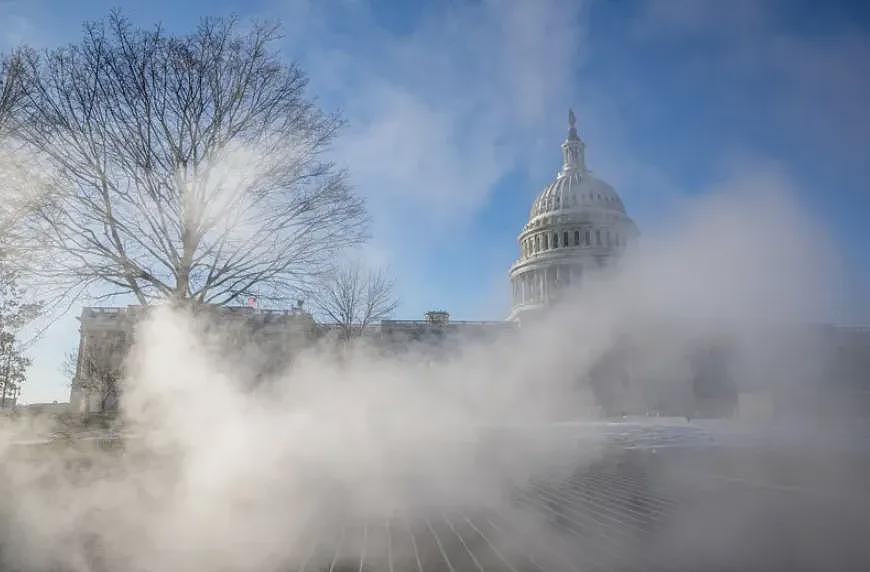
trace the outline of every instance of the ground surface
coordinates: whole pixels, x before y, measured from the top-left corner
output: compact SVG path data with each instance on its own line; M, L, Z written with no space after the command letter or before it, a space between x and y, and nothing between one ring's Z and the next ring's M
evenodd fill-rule
M559 457L563 466L511 481L485 502L477 502L488 495L445 496L446 502L421 501L374 518L347 517L345 513L318 506L319 515L292 545L302 547L291 561L274 570L301 572L545 572L624 571L869 570L870 566L870 432L866 426L788 424L748 427L726 422L647 418L612 422L548 426L534 438L556 435L570 444ZM529 428L510 428L506 439L503 427L485 436L477 445L484 454L480 462L485 465L516 456L517 435L528 436ZM127 439L104 431L77 437L73 442L115 451ZM44 447L22 442L20 455L43 455ZM499 443L507 443L500 456L486 456L499 449Z
M515 491L510 509L462 507L419 507L385 518L311 528L308 550L292 568L301 571L375 570L433 572L640 570L870 570L870 497L864 476L870 468L870 436L847 431L849 438L821 437L817 430L803 437L790 430L761 432L740 430L726 424L671 422L624 422L598 425L595 430L604 432L606 447L596 460L552 479L538 478Z

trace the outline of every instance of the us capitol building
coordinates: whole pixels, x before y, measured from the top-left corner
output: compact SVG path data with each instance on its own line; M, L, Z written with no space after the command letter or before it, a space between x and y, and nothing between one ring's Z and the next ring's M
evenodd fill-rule
M365 330L364 335L381 347L393 351L412 346L443 355L455 352L458 346L473 340L490 338L517 329L525 319L555 303L568 285L579 285L584 275L606 265L639 235L636 226L626 214L623 203L612 187L594 176L586 167L585 145L578 135L573 112L569 111L568 137L562 145L563 164L554 181L546 187L534 201L529 218L519 235L520 257L509 270L513 294L511 312L506 321L455 321L444 311L427 312L424 320L386 320ZM150 312L148 306L132 306L125 308L85 308L82 313L76 374L71 386L71 409L85 414L116 408L122 383L125 358L134 340L137 325ZM277 371L304 347L330 336L333 326L316 322L300 305L290 310L260 310L248 307L216 307L207 309L224 328L233 330L267 356Z
M391 355L415 347L427 359L439 359L455 355L465 343L509 334L558 302L569 286L578 286L593 273L608 266L638 239L639 233L615 190L587 169L584 143L578 135L573 112L568 113L568 135L562 146L562 165L553 181L534 199L528 219L518 235L519 256L509 269L512 298L508 320L483 322L453 321L445 311L430 311L423 320L385 320L360 332L379 350ZM732 358L728 340L700 340L686 357L691 371L688 381L679 384L674 394L655 392L643 364L636 364L630 339L616 345L587 378L607 414L653 411L681 415L729 416L742 407L738 402L745 391L729 373ZM145 305L122 308L85 308L82 313L76 373L71 386L71 410L84 415L116 410L123 391L125 358L135 338L137 326L151 309ZM806 394L815 408L819 391L851 405L863 415L870 410L870 329L829 325L807 328L807 359L814 363L811 369L826 372L797 392L794 384L762 380L763 391L795 410L794 399ZM250 307L205 307L201 311L215 316L212 323L263 358L265 376L280 372L299 352L313 344L337 339L335 325L319 323L299 305L290 310L262 310Z
M569 111L569 129L566 141L562 144L563 164L556 177L537 197L532 205L528 220L519 235L520 258L510 268L510 278L512 289L512 310L508 320L518 320L524 314L540 310L557 300L566 287L580 283L585 273L605 266L637 238L639 233L634 223L627 215L622 200L610 185L595 177L587 168L585 158L585 144L578 135L573 111Z

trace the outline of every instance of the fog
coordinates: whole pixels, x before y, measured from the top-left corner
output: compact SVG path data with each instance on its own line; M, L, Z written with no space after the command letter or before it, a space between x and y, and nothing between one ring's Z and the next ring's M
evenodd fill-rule
M397 354L363 342L341 349L328 342L301 351L284 372L252 384L262 358L205 317L161 305L140 325L128 360L122 405L124 451L104 450L85 440L42 449L21 444L35 428L6 425L2 439L2 495L0 499L0 555L7 570L275 570L300 564L316 531L336 529L354 521L382 522L398 515L412 519L431 510L487 510L505 517L517 535L504 543L520 552L533 543L558 552L559 536L539 512L515 503L516 492L537 479L560 480L602 460L609 446L597 420L606 412L590 382L601 360L627 339L631 341L633 375L648 396L690 383L692 349L714 337L727 335L733 349L731 370L739 387L757 387L774 374L786 383L806 377L807 346L782 334L823 319L836 309L837 261L822 229L794 202L788 180L775 172L750 173L686 203L664 228L651 230L612 268L590 276L553 311L509 334L484 342L472 340L436 357L424 347L411 347ZM649 553L731 555L747 538L737 535L745 514L728 503L684 512ZM701 525L713 516L736 535L720 537ZM692 479L693 468L658 474L676 484ZM851 473L833 467L823 478L843 482ZM771 428L732 420L731 426L758 433ZM768 353L770 332L776 332L779 350ZM684 566L699 562L686 555Z

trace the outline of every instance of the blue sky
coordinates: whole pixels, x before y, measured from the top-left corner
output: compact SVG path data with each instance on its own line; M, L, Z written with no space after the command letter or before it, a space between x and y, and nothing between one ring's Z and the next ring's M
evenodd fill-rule
M499 319L507 314L509 290L506 273L517 252L515 240L533 199L558 169L568 107L576 109L590 167L617 189L642 231L665 225L682 201L753 170L775 170L792 181L800 204L827 230L840 251L844 273L841 310L830 319L845 322L870 322L870 246L865 229L870 211L870 9L866 3L767 1L666 0L646 2L479 1L407 2L225 1L124 3L0 0L0 50L25 42L42 49L77 40L83 20L99 18L117 6L139 25L161 23L172 32L185 33L205 14L279 19L284 26L283 54L301 64L311 78L311 90L324 108L341 111L349 123L334 151L335 159L350 170L352 183L370 204L374 235L366 255L390 266L399 283L400 317L417 318L427 309L444 308L460 319ZM76 346L76 322L71 315L61 320L32 352L36 362L22 398L27 402L67 398L68 386L58 370L64 354Z

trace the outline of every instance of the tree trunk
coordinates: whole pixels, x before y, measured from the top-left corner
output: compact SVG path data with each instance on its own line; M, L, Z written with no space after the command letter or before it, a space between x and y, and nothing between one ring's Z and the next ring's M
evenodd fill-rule
M9 362L11 358L7 356L4 373L3 385L2 394L2 400L0 400L0 409L5 409L5 405L6 399L7 389L11 366Z

